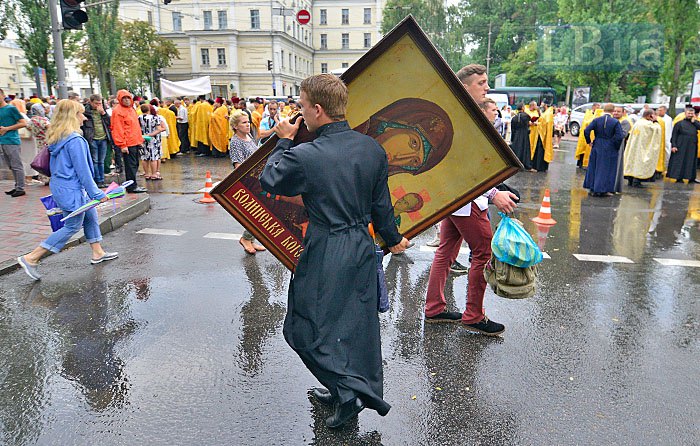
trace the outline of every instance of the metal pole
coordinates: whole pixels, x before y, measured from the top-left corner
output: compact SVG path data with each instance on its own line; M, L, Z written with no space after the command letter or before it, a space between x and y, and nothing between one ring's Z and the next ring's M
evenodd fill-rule
M488 39L487 48L486 69L486 74L488 78L490 66L490 56L491 44L492 28L492 24L493 23L489 22Z
M49 0L48 4L50 14L52 35L54 51L54 60L56 67L57 74L58 98L61 99L66 99L68 94L67 89L65 75L65 64L61 36L62 30L58 22L58 14L56 8L56 0Z

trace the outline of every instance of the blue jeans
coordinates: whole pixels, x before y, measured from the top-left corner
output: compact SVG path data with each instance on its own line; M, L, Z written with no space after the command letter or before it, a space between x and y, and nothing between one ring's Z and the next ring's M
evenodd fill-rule
M84 234L87 242L92 244L102 240L102 236L100 231L97 212L94 207L86 212L70 218L66 220L64 226L60 229L52 234L40 244L41 247L54 253L58 253L62 249L72 236L78 232L81 228L84 228ZM65 217L70 212L64 212Z
M94 180L98 185L104 183L105 179L104 172L104 163L106 155L108 142L106 138L102 140L93 140L90 144L91 157L93 162L93 176Z

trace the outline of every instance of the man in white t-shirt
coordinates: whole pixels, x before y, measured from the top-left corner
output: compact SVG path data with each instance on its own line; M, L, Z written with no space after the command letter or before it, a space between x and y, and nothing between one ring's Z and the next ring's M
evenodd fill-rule
M491 256L491 244L492 232L488 215L488 204L490 200L501 212L510 213L516 208L517 195L507 192L502 192L493 188L441 221L440 242L431 267L426 298L425 318L427 322L457 323L461 322L466 329L489 336L500 335L506 329L503 325L490 320L484 313L483 302L486 286L486 282L483 274L484 268ZM472 261L468 277L467 302L464 313L446 311L444 291L450 267L457 257L463 239L467 242L472 252ZM484 103L489 89L485 66L477 64L470 64L458 71L457 76L475 101L480 104Z

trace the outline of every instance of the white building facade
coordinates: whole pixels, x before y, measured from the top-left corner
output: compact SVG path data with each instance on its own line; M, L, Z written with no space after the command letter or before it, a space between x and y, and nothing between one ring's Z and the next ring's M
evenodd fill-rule
M286 0L261 1L257 0L173 0L168 6L157 0L122 0L120 4L120 18L125 21L144 20L152 24L158 33L177 44L181 57L163 71L163 78L175 81L210 75L212 83L212 96L277 96L298 95L301 81L310 75L350 66L381 38L379 31L384 0L346 0L342 1ZM305 25L298 23L296 15L301 9L311 12L311 22Z

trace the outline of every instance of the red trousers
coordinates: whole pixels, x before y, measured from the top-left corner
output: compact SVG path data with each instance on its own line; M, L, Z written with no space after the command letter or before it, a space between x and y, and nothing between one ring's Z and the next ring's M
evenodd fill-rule
M472 203L471 215L467 217L461 216L450 216L441 221L440 234L440 243L438 247L431 267L428 285L425 312L426 316L434 316L444 311L446 306L444 291L450 267L457 258L462 240L467 241L472 253L472 258L468 278L466 307L461 320L468 324L480 322L484 318L483 301L486 287L486 283L483 273L485 267L491 256L491 247L492 231L488 217L487 210L481 211L477 205Z

